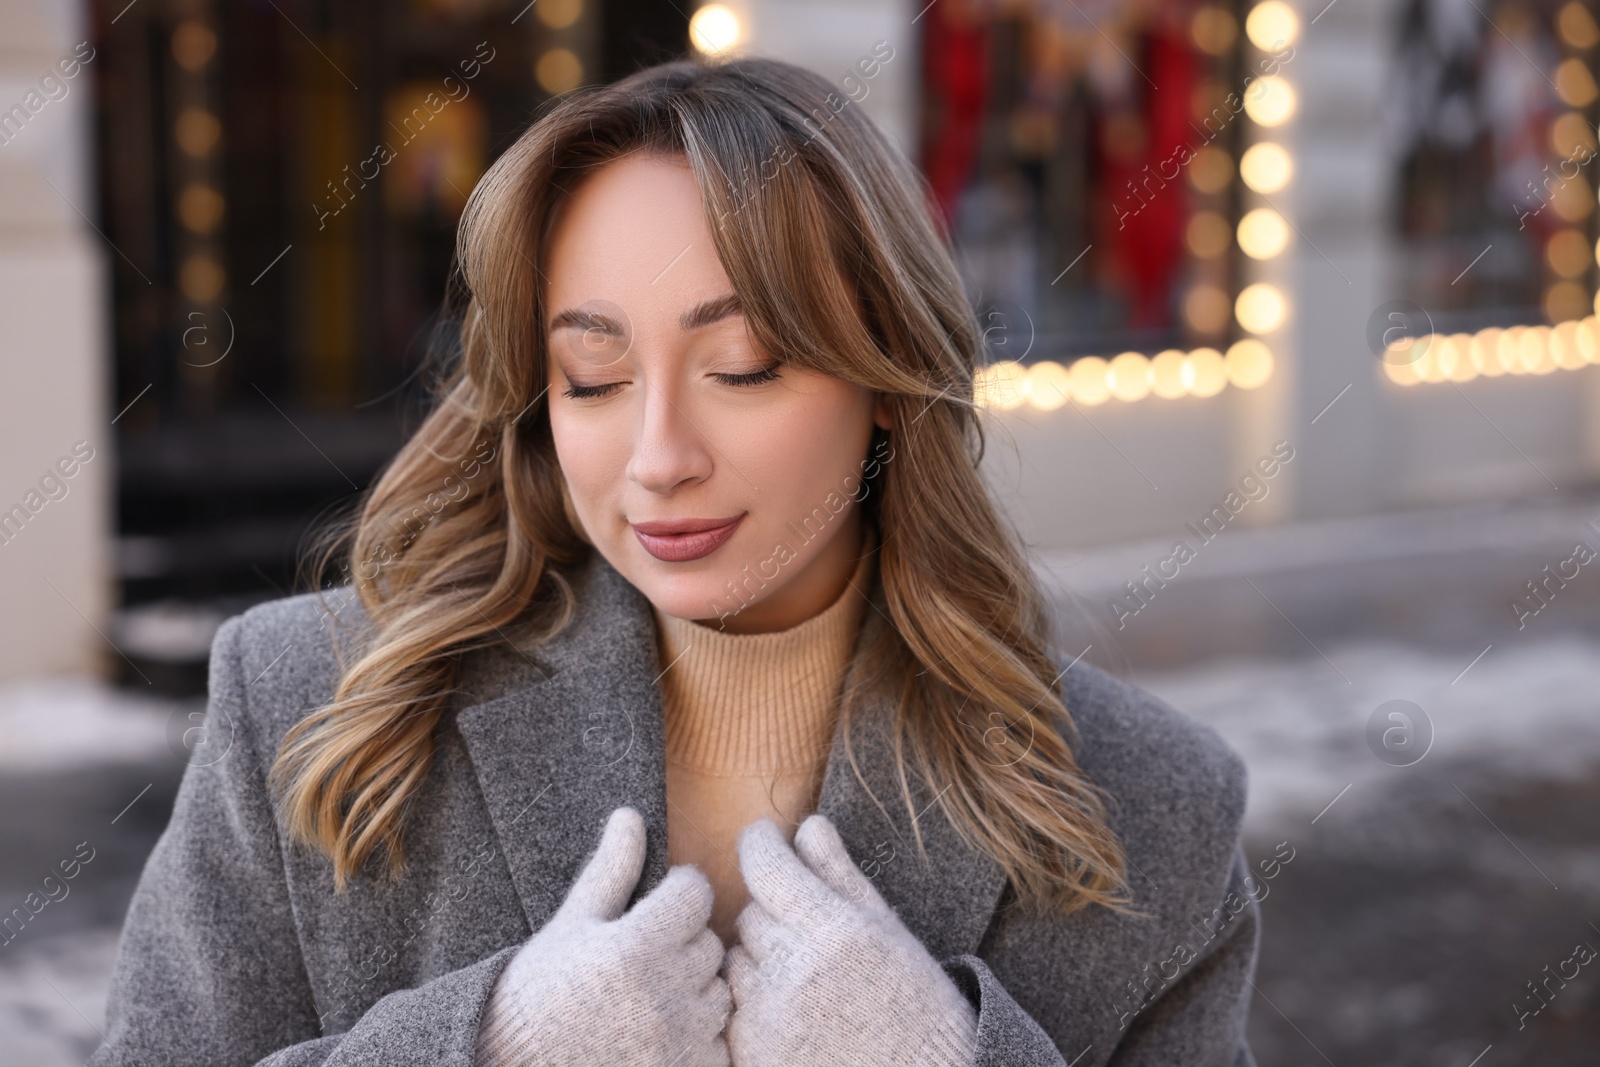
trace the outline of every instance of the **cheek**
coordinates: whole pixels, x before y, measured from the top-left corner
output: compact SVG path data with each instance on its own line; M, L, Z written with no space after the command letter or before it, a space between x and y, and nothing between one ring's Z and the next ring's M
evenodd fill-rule
M872 432L871 403L850 392L841 391L831 395L813 397L810 402L764 419L761 432L748 434L740 445L741 469L748 459L761 473L749 472L751 479L764 488L762 496L781 506L783 519L806 513L823 503L830 492L844 496L843 481L848 474L858 473ZM768 497L768 486L778 491Z
M588 512L599 502L610 496L620 483L627 456L614 456L610 454L615 449L616 435L603 432L594 420L583 418L565 410L565 406L557 402L551 407L551 427L556 456L567 482L570 495L580 514Z

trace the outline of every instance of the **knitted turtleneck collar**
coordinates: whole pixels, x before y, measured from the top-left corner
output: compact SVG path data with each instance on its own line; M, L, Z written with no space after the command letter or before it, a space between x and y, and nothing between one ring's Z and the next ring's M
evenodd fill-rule
M833 603L817 615L786 630L754 634L728 633L655 610L662 663L669 665L661 678L667 761L704 775L733 777L791 772L808 773L825 757L831 745L840 687L863 618L875 559L876 536L868 524L862 553L847 586Z

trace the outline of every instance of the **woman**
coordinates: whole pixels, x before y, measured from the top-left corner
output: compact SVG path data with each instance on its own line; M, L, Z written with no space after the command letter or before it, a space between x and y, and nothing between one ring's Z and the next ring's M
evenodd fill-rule
M1052 651L1045 598L977 473L982 439L972 396L980 336L919 178L890 141L816 75L774 60L666 64L567 98L532 126L475 188L460 228L459 259L467 293L459 360L441 386L441 401L370 492L343 556L346 586L261 605L224 623L213 644L208 752L187 767L170 825L151 856L126 920L98 1065L165 1064L1253 1064L1242 1033L1258 935L1254 888L1237 841L1246 785L1241 761L1216 735L1133 686Z

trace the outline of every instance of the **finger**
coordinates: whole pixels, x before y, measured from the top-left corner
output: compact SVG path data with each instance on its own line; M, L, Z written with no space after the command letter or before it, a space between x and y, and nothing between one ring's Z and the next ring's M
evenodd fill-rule
M756 1006L760 979L758 965L742 945L736 945L729 951L726 967L731 998L732 1010L726 1025L725 1035L733 1062L740 1063L759 1063L756 1045L761 1029L760 1009Z
M731 1015L715 997L702 1000L674 1021L674 1039L677 1043L676 1053L666 1061L676 1067L726 1067L730 1062L724 1032L727 1020Z
M726 1011L710 1025L715 1028L713 1037L701 1048L699 1056L695 1062L696 1067L730 1067L732 1060L725 1034L727 1024L731 1019L731 1011Z
M725 954L721 939L715 931L705 926L689 942L683 951L685 972L699 985L716 978Z
M763 817L740 830L737 842L741 871L752 898L770 911L775 918L785 921L799 920L831 904L837 906L837 894L805 865L784 839L776 823Z
M679 1024L689 1033L703 1033L708 1037L722 1032L728 1015L732 1012L731 993L726 979L719 974L712 973L706 981L698 984L683 997L682 1019ZM720 953L716 961L721 962Z
M726 1025L732 1014L732 1000L730 985L724 978L714 975L701 994L698 1003L699 1010L703 1012L702 1020L706 1033L720 1035L725 1031Z
M758 965L748 949L741 943L737 943L726 952L724 963L724 971L735 1008L746 1000L755 987Z
M756 901L752 900L745 907L736 920L739 942L760 967L777 967L792 949L793 937L780 921Z
M853 861L834 824L823 815L813 814L804 821L796 832L794 843L796 853L820 879L843 898L870 910L888 913L892 910L864 872Z
M730 1067L732 1062L729 1046L723 1033L719 1032L704 1052L703 1058L697 1063L695 1067Z
M694 865L681 864L672 868L658 885L634 906L626 920L636 924L644 936L660 938L671 944L684 944L705 928L712 912L714 892L708 878Z
M575 881L561 909L609 921L622 914L641 873L645 854L645 827L641 814L631 807L623 806L614 810L608 818L597 848Z

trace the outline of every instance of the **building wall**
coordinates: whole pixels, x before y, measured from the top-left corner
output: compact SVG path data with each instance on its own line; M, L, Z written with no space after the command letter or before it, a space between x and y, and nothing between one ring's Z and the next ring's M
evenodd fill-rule
M1327 446L1310 450L1300 471L1298 517L1317 518L1570 490L1600 478L1592 441L1600 418L1600 368L1399 386L1383 376L1366 339L1368 321L1380 308L1401 295L1403 260L1394 239L1390 200L1396 165L1381 134L1400 0L1335 5L1314 24L1304 28L1295 65L1302 112L1294 127L1297 176L1293 191L1293 218L1306 237L1295 246L1296 345L1304 354L1291 422L1303 424L1349 384L1351 388L1316 425ZM1319 4L1301 11L1303 22L1318 14Z
M0 677L98 669L113 652L102 636L112 602L110 508L114 478L112 412L105 411L109 367L105 336L108 248L87 220L97 215L89 142L94 71L93 52L76 48L85 38L84 12L79 4L41 0L0 0L0 112L12 113L11 125L0 126L0 361L6 387L0 390L0 510L22 509L0 551ZM57 62L90 56L72 78L62 77Z
M910 154L915 146L919 29L912 21L922 6L891 0L866 0L846 3L835 0L739 0L725 4L738 15L748 42L740 49L796 63L824 75L839 88L841 96L850 96ZM863 58L872 59L879 41L888 47L876 49L876 55L893 54L870 79L862 79L856 66Z

